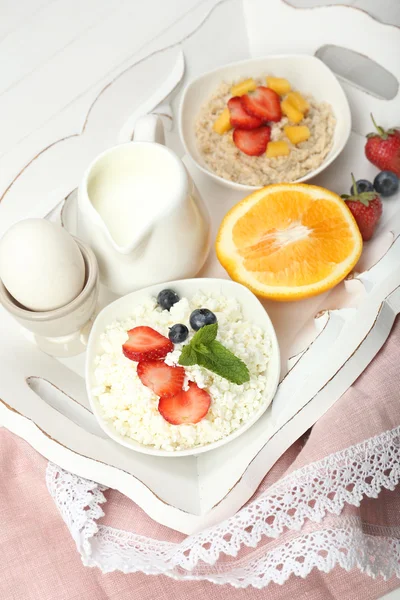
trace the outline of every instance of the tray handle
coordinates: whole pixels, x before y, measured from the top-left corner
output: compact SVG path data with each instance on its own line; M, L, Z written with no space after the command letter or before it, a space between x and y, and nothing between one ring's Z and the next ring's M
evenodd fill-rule
M342 47L367 57L382 67L394 77L396 81L400 82L400 62L398 58L400 47L400 28L378 22L365 12L355 7L339 5L310 8L295 8L284 0L245 0L243 8L245 16L249 41L250 52L251 56L264 56L270 54L286 54L290 53L318 55L325 46ZM390 100L378 98L350 82L340 79L350 103L353 122L353 130L357 133L364 135L371 130L370 112L383 126L394 125L399 122L400 91ZM259 26L260 21L268 24L267 30Z
M400 125L399 112L400 105L399 86L399 80L393 73L371 58L343 45L326 44L318 48L313 54L318 58L335 73L346 93L349 102L352 115L352 130L361 135L375 130L370 116L371 112L384 127ZM400 53L400 39L398 45Z
M108 437L100 427L97 422L87 403L68 395L62 390L49 381L39 376L31 376L26 378L26 382L30 389L52 408L89 433L108 440Z

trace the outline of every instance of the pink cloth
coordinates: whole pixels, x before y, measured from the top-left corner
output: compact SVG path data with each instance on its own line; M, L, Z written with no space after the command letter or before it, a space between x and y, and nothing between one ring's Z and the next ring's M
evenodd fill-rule
M73 541L46 488L45 479L46 461L25 443L4 429L0 429L1 454L0 459L1 486L0 491L0 546L2 559L0 565L0 600L72 600L86 598L101 600L127 600L133 598L144 600L183 600L212 598L216 600L265 599L278 600L295 596L318 600L338 599L361 600L375 599L400 585L400 581L394 577L385 582L380 576L374 580L355 569L348 573L337 567L327 575L315 570L304 580L293 576L282 586L272 584L261 590L250 588L239 590L228 585L218 586L204 582L177 582L164 576L126 575L115 573L104 575L98 570L83 567ZM400 387L400 320L398 320L390 337L384 348L356 383L314 427L308 439L297 442L278 462L262 483L263 490L283 475L332 453L397 426L400 422L400 406L398 394ZM179 543L183 536L155 523L131 502L116 491L108 491L103 522L118 528L129 529L134 523L136 533ZM347 506L340 517L327 516L326 523L334 528L344 514L359 517L362 526L400 526L400 485L392 492L384 490L377 499L364 498L359 508ZM312 530L316 525L308 522L302 531ZM273 540L264 538L262 544L275 544ZM288 532L283 535L290 537L294 532Z

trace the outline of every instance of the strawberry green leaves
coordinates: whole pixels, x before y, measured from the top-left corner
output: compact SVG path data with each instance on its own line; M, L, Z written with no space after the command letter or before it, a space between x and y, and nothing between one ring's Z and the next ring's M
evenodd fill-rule
M380 196L374 191L368 192L359 192L355 178L352 172L351 176L353 184L352 189L354 193L350 195L346 194L342 194L341 197L346 202L350 201L355 202L361 202L364 206L368 207L370 202L371 202Z

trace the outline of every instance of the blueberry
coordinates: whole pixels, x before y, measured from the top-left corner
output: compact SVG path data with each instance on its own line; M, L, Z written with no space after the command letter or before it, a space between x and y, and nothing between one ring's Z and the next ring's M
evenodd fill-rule
M356 182L357 188L358 193L369 192L373 191L375 189L374 188L373 184L369 181L364 179L361 179ZM351 195L356 195L356 191L353 184L351 187L350 192Z
M395 173L388 171L382 171L374 178L374 187L377 192L383 197L387 197L391 196L396 193L399 187L399 180Z
M180 299L176 292L170 289L165 289L160 291L157 297L157 301L159 306L163 309L169 311L173 305L179 301Z
M170 328L168 336L171 342L175 343L173 344L178 344L184 342L187 338L189 334L189 330L188 329L185 325L181 324L175 324Z
M204 308L200 308L202 309L197 309L192 312L190 316L190 324L193 330L197 331L206 325L212 324L217 322L216 316L211 310Z

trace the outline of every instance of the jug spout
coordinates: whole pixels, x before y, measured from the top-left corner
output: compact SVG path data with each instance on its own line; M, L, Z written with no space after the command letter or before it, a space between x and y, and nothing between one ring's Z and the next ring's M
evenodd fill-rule
M159 144L147 142L132 142L117 147L100 157L89 173L86 183L86 189L87 201L91 206L90 215L93 221L108 232L110 242L123 254L131 252L149 233L164 215L186 201L188 184L186 171L181 161L171 150ZM93 214L93 209L97 214Z

